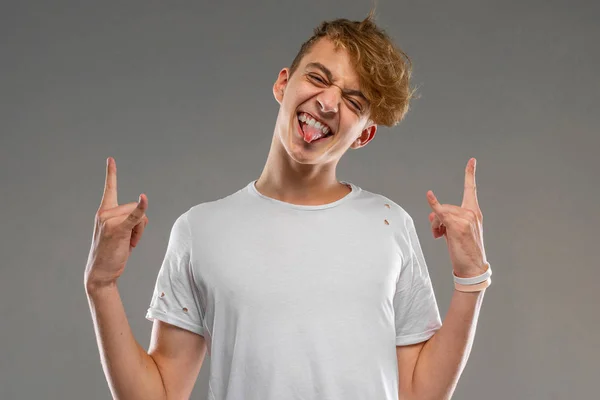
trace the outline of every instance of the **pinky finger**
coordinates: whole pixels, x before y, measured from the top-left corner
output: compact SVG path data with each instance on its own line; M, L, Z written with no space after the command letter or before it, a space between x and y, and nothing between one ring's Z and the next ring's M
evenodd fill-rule
M132 231L132 236L130 242L131 247L136 247L143 234L144 229L147 224L147 219L144 219L134 227Z
M436 239L439 238L443 237L446 233L446 229L445 225L441 224L439 228L436 229L436 233L435 237Z

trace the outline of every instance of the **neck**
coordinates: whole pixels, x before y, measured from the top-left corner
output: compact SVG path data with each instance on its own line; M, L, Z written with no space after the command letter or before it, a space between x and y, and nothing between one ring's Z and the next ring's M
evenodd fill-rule
M302 164L292 159L283 147L276 134L274 133L269 154L262 172L256 183L257 190L267 196L282 201L294 204L309 205L318 205L330 203L343 197L350 192L349 187L339 182L336 177L336 164Z

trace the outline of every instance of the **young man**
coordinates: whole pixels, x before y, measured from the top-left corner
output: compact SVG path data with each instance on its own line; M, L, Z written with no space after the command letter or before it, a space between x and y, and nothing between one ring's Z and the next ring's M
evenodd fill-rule
M209 391L210 400L342 399L347 400L450 399L470 352L485 287L491 283L481 232L481 214L476 200L473 158L467 165L463 206L441 205L429 191L433 237L446 237L452 262L456 289L443 327L412 217L392 200L336 178L336 165L348 149L363 147L374 138L378 124L393 126L405 116L411 95L408 59L373 22L371 15L361 23L340 19L321 24L290 66L281 70L272 90L280 106L269 154L261 177L227 197L191 207L175 221L146 317L154 322L149 354L132 337L115 283L145 227L147 199L141 195L138 203L116 206L116 168L112 159L108 159L106 190L99 212L85 282L104 368L113 395L120 398L177 399L189 397L207 350L211 356Z

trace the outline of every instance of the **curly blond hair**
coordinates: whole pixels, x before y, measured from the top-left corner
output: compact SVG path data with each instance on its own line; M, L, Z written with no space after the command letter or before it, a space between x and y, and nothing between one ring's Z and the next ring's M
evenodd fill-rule
M412 65L410 58L400 49L396 47L385 31L377 26L374 21L374 9L372 9L363 21L352 21L344 18L323 22L314 29L313 36L303 43L290 68L290 75L294 73L303 57L319 39L326 38L332 41L336 48L342 48L348 51L358 74L361 90L370 103L370 119L376 124L390 127L398 124L404 117L409 108L409 102L414 96L415 91L410 85L410 81Z

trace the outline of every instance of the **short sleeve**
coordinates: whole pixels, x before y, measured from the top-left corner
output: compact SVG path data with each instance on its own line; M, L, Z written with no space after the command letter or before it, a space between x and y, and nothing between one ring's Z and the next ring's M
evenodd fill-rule
M192 241L191 232L187 218L187 213L183 213L172 226L165 256L159 271L149 309L147 310L146 319L151 321L157 319L204 336L204 330L203 317L200 309L197 292L193 277L191 258Z
M412 218L407 213L403 232L398 233L398 238L402 251L403 260L394 298L394 305L396 336L396 346L407 345L428 341L442 325L438 307L429 274Z

